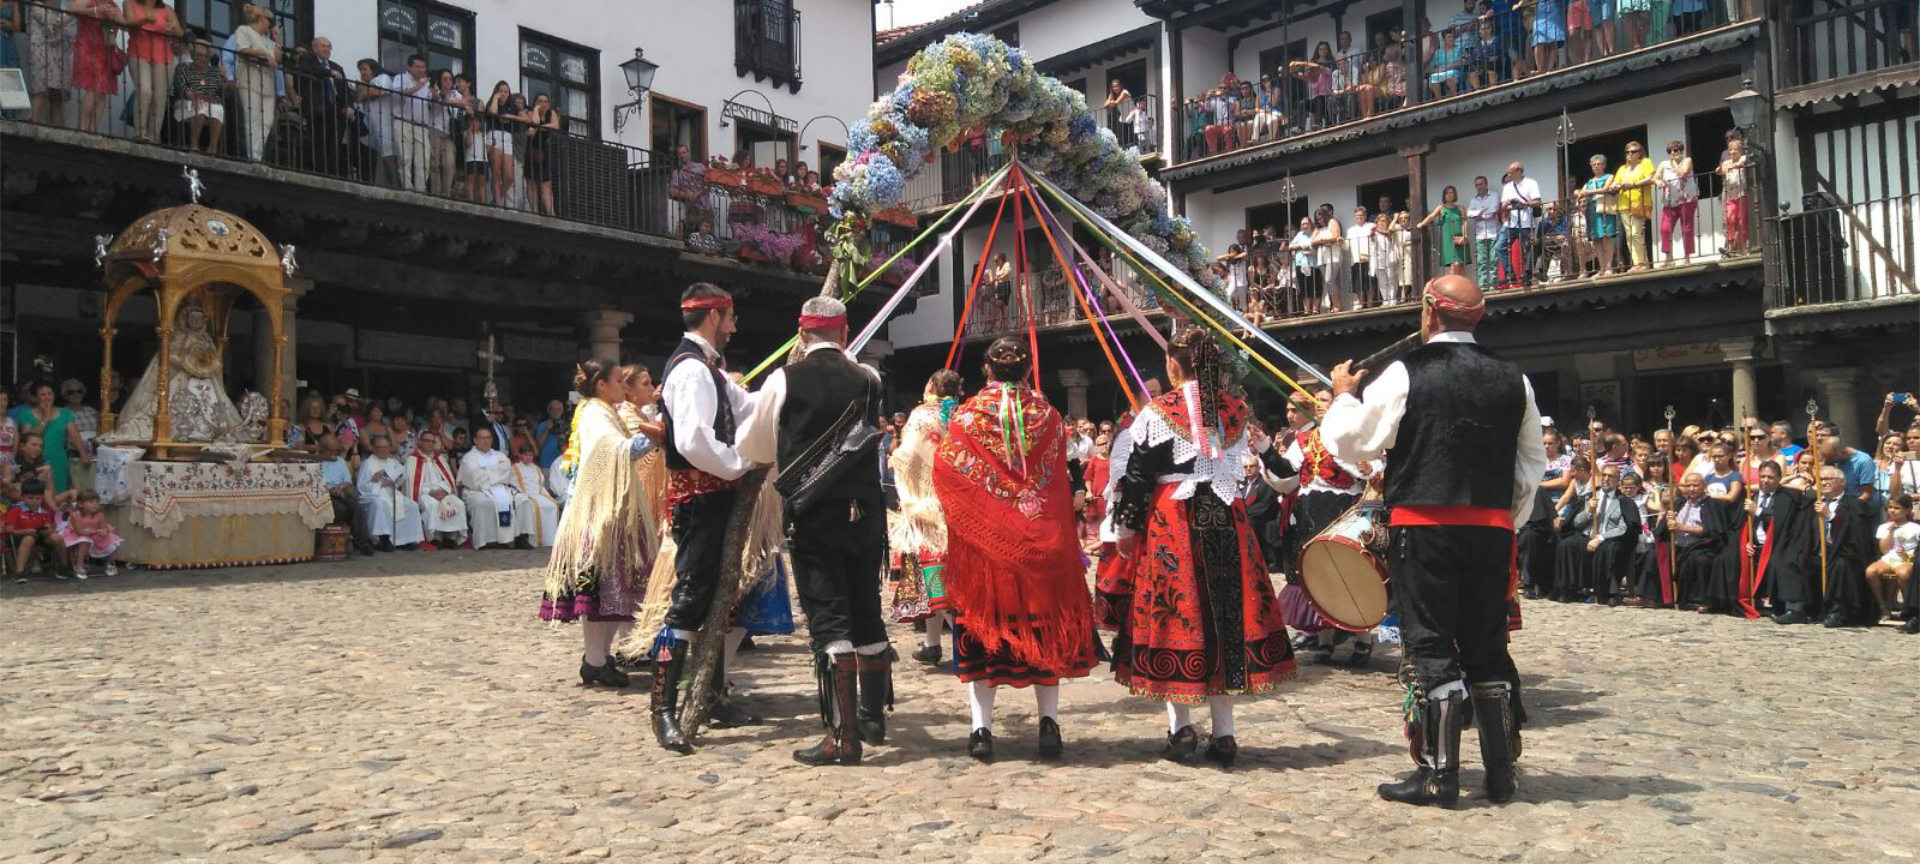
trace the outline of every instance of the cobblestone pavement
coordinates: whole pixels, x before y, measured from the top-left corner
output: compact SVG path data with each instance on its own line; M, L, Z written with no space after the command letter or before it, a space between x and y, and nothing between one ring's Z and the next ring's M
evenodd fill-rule
M806 769L787 755L819 734L800 641L776 638L742 659L739 675L768 726L708 734L696 756L680 758L654 748L645 727L645 678L620 693L577 686L578 631L547 629L534 620L537 553L395 553L342 564L174 574L133 573L83 584L5 586L0 603L0 861L546 861L582 859L725 862L1114 860L1257 861L1830 861L1911 859L1920 849L1920 741L1915 728L1920 642L1891 630L1832 631L1666 612L1532 604L1516 646L1533 712L1518 801L1495 808L1474 795L1454 814L1377 802L1372 786L1407 767L1387 655L1369 672L1309 666L1277 695L1242 704L1242 764L1231 773L1154 761L1165 713L1155 704L1129 697L1103 673L1064 688L1065 764L1033 761L1034 708L1025 693L1001 694L998 763L980 766L965 758L965 694L950 678L902 664L891 738L856 769ZM1468 744L1467 784L1479 783L1475 745Z

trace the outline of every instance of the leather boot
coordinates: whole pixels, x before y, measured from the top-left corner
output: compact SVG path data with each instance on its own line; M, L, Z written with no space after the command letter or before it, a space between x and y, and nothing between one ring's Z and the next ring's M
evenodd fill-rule
M727 690L726 679L726 667L724 657L716 667L713 687L714 691L713 706L709 714L709 721L715 728L724 729L760 725L762 719L732 700Z
M1459 790L1459 771L1458 750L1466 713L1465 693L1455 693L1442 700L1425 699L1415 740L1417 768L1415 772L1397 783L1381 784L1376 791L1385 800L1421 806L1439 806L1451 809L1457 805Z
M684 755L691 754L693 749L683 734L679 722L679 686L690 645L686 640L673 639L657 658L650 703L651 726L658 744L665 749Z
M1505 803L1513 797L1516 788L1515 765L1518 755L1514 745L1518 735L1512 708L1512 692L1508 681L1476 683L1472 685L1472 703L1484 766L1488 799L1495 803Z
M858 695L857 728L860 738L865 744L876 745L884 743L886 732L886 712L892 708L893 696L890 672L892 653L890 647L887 652L876 655L856 655L856 665L858 676Z
M822 740L813 747L793 752L794 759L804 764L819 766L835 764L858 765L862 757L862 743L855 730L857 673L855 655L850 653L828 655L825 669L820 676L827 692L822 694L828 729Z

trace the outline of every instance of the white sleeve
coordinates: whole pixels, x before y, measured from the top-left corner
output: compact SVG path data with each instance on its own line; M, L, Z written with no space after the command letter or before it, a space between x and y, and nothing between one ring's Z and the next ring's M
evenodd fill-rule
M709 422L718 405L712 376L702 363L684 362L674 367L664 383L662 398L670 415L676 419L673 424L674 446L694 467L724 480L738 479L751 466L734 448L719 442ZM737 421L742 419L739 411L746 392L740 391L743 400L734 400ZM729 385L729 398L739 388Z
M785 398L784 369L775 369L754 396L752 412L740 429L738 452L744 458L757 463L772 463L777 456L778 420Z
M1511 512L1515 527L1524 524L1533 509L1533 499L1544 475L1546 460L1539 412L1530 381L1523 376L1525 403L1521 425L1518 431L1512 506Z
M1322 440L1330 454L1346 469L1358 476L1355 465L1380 459L1396 442L1398 425L1404 415L1409 391L1409 377L1404 363L1396 362L1385 369L1374 382L1365 388L1360 399L1348 393L1337 396L1327 410L1320 424Z

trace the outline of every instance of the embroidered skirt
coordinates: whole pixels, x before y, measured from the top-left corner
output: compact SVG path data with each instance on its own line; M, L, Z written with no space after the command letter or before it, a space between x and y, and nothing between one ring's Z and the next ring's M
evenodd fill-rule
M941 555L923 550L913 554L901 554L897 578L893 580L893 594L889 608L889 618L895 623L912 623L927 619L935 612L952 610L951 603L947 600L944 578L944 560Z

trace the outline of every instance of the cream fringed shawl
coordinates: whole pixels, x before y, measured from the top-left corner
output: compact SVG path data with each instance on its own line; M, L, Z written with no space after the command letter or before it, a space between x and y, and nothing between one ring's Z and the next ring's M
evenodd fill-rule
M889 458L900 501L900 511L890 530L891 547L898 551L944 553L947 543L945 518L934 489L932 473L936 450L944 434L944 425L941 421L942 406L938 403L927 403L913 409L902 434L900 445Z
M629 456L629 431L614 408L601 400L588 399L579 406L576 436L579 459L572 495L561 520L545 576L545 592L552 599L577 590L604 573L625 579L638 589L653 565L656 549L658 515Z

